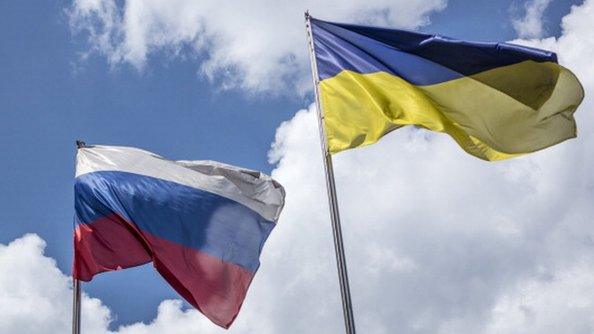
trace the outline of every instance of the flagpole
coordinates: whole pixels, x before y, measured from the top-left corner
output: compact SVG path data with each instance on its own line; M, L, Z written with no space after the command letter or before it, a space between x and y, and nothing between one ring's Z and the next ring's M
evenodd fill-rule
M80 313L81 309L80 296L81 295L80 282L78 279L73 279L73 307L72 330L72 334L80 334Z
M324 115L321 106L319 94L319 79L314 47L312 31L309 11L305 11L305 20L313 79L319 130L321 146L324 164L326 182L330 211L334 242L337 265L341 294L344 320L345 324L345 332L348 334L355 334L355 326L350 291L341 227L338 204L332 160L329 150L323 122Z
M73 277L73 301L72 330L72 334L80 334L81 312L81 281ZM80 140L76 140L77 149L83 148L86 144Z

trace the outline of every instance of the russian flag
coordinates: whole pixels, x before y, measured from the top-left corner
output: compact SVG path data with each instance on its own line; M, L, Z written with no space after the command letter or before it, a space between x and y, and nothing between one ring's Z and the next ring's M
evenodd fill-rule
M73 278L88 282L98 273L138 266L152 261L154 266L179 294L216 324L228 329L237 316L251 281L260 264L259 258L263 245L275 225L284 204L285 192L281 185L268 176L258 172L210 161L171 161L141 149L109 146L88 146L78 149L75 185L75 220Z

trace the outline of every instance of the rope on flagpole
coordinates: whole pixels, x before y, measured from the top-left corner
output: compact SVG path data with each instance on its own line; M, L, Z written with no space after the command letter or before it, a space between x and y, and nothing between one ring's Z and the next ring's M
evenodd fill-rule
M72 334L80 334L81 312L81 284L80 280L76 279L77 278L72 277L73 281L73 304L72 327ZM78 149L85 147L87 145L81 140L76 140L76 145Z
M332 157L329 151L323 121L324 117L319 95L319 78L315 54L311 24L311 17L308 10L305 13L305 20L308 42L314 87L320 139L325 171L326 182L330 211L337 265L341 293L343 312L345 324L345 330L347 334L355 334L355 326L347 269L338 205L333 167L332 161Z

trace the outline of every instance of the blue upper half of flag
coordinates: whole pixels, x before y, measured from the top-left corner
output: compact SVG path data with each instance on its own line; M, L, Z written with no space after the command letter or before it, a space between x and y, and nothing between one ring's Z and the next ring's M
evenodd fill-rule
M359 73L386 72L400 77L415 85L431 85L475 74L495 68L530 60L537 62L557 62L557 57L555 53L548 51L507 43L465 41L438 35L434 35L396 29L390 29L329 22L311 18L315 52L320 80L333 77L345 69Z

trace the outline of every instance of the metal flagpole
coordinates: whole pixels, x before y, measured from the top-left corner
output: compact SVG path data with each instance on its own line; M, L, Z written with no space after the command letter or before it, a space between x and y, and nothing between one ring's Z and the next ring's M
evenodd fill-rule
M81 308L80 297L81 293L80 284L79 280L73 278L73 307L72 330L72 334L80 334L80 312Z
M72 328L72 334L80 334L81 310L81 284L80 280L73 278L73 305ZM84 142L80 140L76 140L77 150L85 146Z
M332 161L332 157L329 151L323 121L324 116L320 101L319 92L319 79L314 47L310 16L309 11L305 11L305 20L313 79L320 137L321 146L324 163L326 182L330 211L337 265L341 294L346 334L355 334L355 325L352 306L344 248L341 227Z

